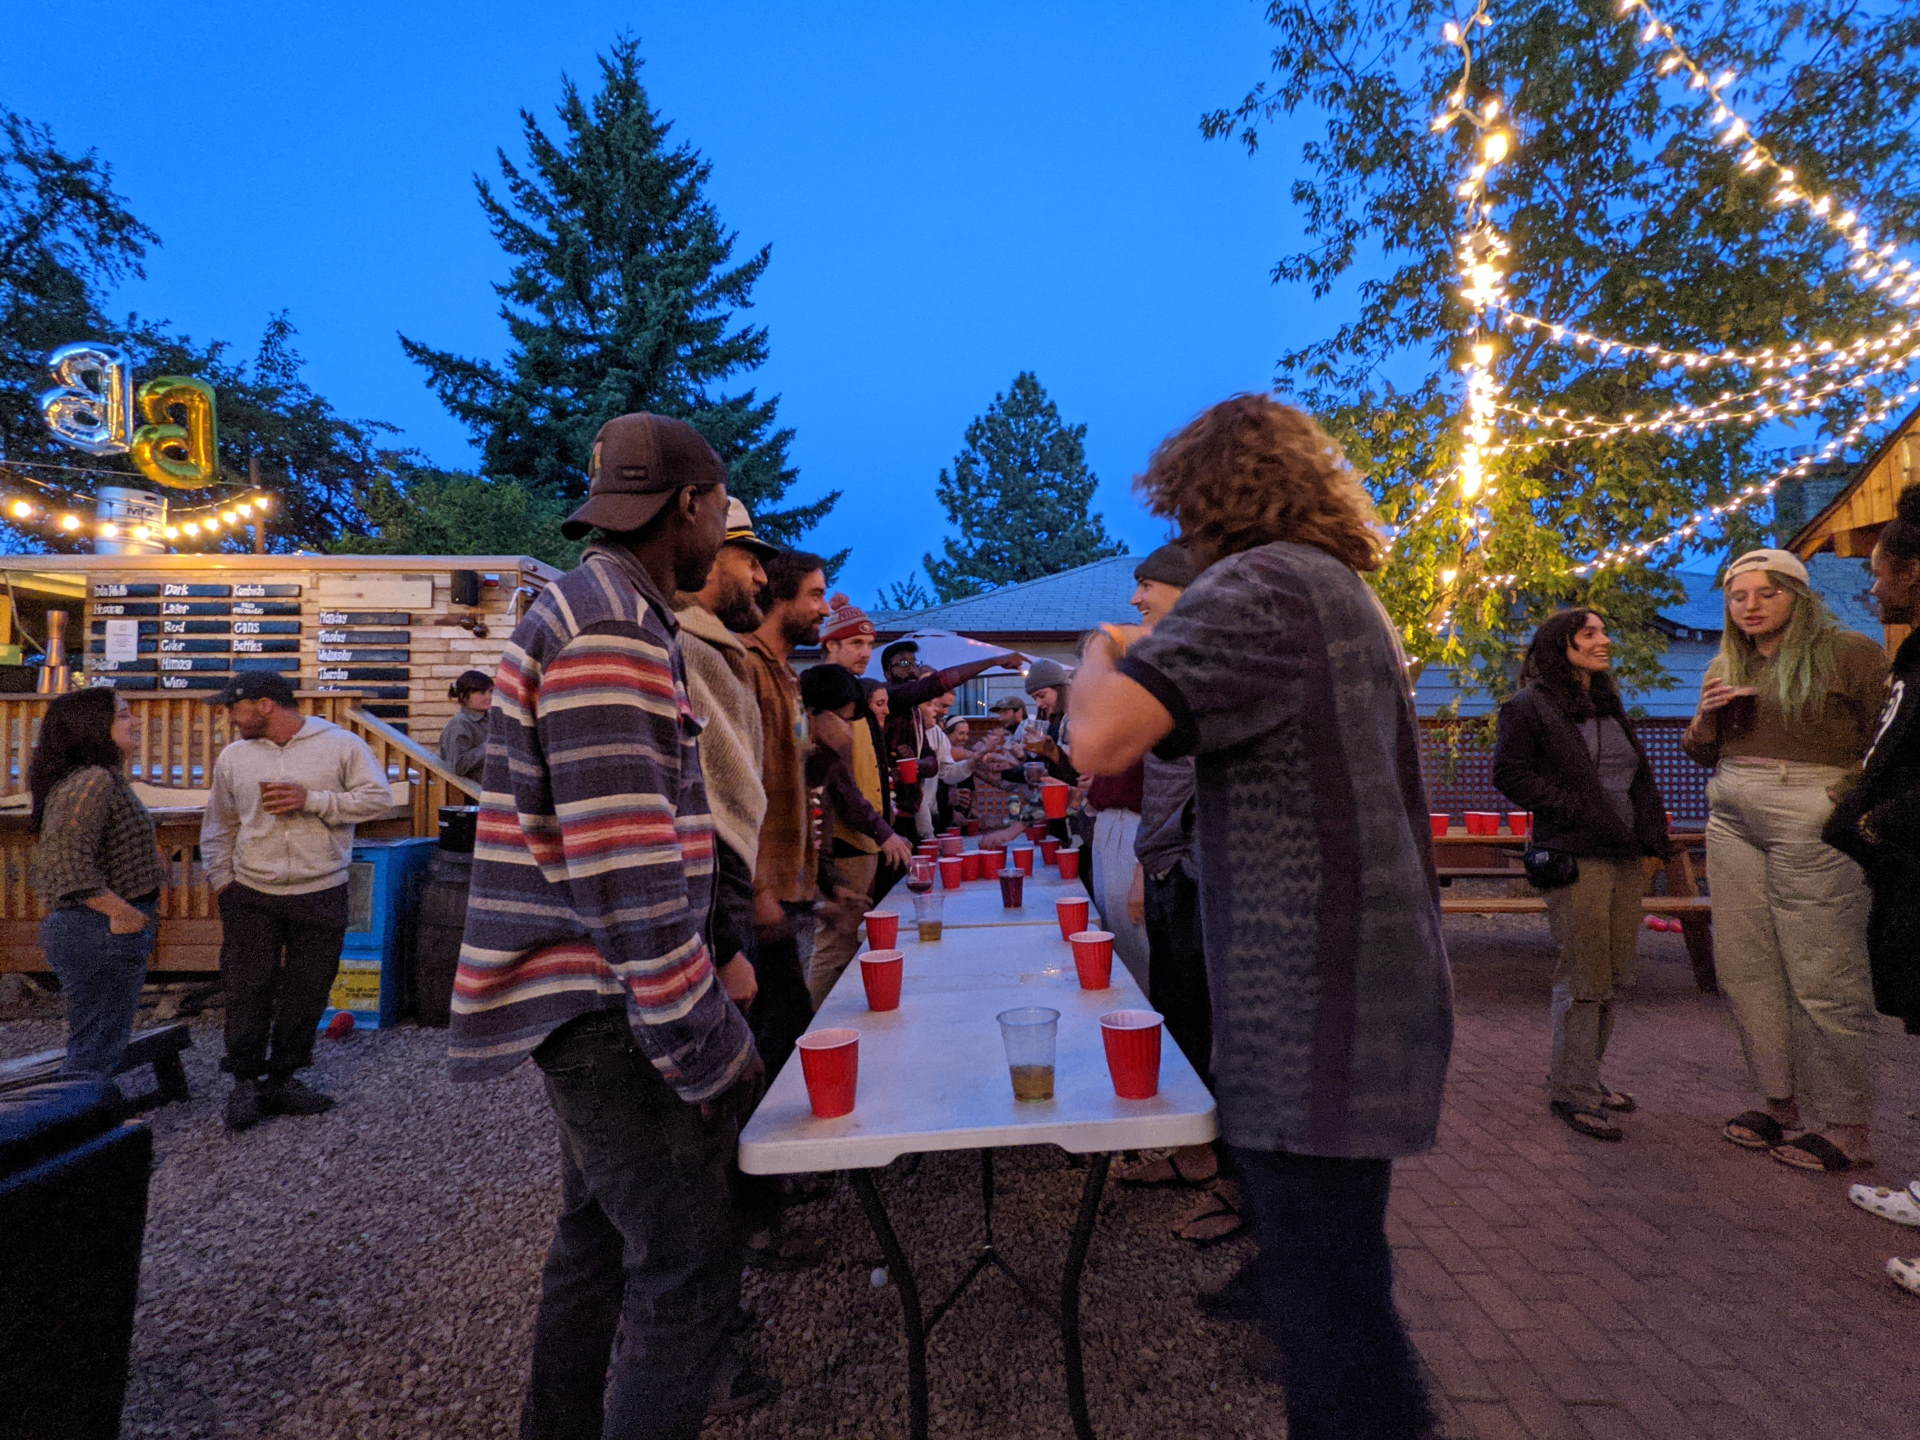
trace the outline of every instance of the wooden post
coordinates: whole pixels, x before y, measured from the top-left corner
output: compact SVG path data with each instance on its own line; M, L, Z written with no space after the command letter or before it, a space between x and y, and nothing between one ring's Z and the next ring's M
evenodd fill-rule
M263 556L266 552L266 527L263 513L256 511L252 522L253 538L253 553ZM261 494L261 474L259 462L257 457L250 457L248 467L249 483L255 496Z

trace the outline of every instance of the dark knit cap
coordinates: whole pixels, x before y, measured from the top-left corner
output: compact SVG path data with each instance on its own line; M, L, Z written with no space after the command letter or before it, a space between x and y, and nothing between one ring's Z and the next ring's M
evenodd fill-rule
M1199 573L1186 549L1178 543L1170 542L1159 547L1142 560L1133 573L1137 581L1152 581L1183 589L1190 586Z
M811 711L821 712L834 711L850 704L859 705L863 699L859 682L848 670L837 664L828 663L811 667L798 677L802 703Z

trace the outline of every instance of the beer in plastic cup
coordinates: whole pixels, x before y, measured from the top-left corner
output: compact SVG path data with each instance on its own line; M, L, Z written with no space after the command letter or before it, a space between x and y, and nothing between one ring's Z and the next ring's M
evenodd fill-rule
M861 974L869 1009L878 1012L894 1011L899 1007L904 965L904 953L896 949L866 951L860 956Z
M1108 1066L1116 1095L1128 1099L1147 1099L1157 1094L1158 1086L1163 1018L1159 1013L1145 1010L1120 1010L1101 1015L1100 1021Z
M933 892L913 895L913 900L918 938L924 943L942 939L944 895Z
M1063 940L1071 940L1075 933L1088 929L1089 899L1084 897L1063 897L1056 901L1057 918Z
M814 1115L819 1118L833 1118L846 1115L853 1110L857 1088L859 1031L850 1027L808 1032L796 1042L801 1056L803 1078Z
M1002 897L1003 907L1007 909L1022 908L1025 876L1017 869L1009 867L999 871L998 876Z
M891 948L897 944L900 919L898 912L887 910L877 910L864 913L868 943L871 947L882 950Z
M1060 1012L1046 1007L1022 1007L1002 1012L996 1017L1000 1025L1015 1099L1022 1102L1047 1101L1053 1099L1057 1024Z
M1076 972L1081 988L1085 990L1103 990L1111 986L1114 935L1110 932L1081 929L1070 936Z

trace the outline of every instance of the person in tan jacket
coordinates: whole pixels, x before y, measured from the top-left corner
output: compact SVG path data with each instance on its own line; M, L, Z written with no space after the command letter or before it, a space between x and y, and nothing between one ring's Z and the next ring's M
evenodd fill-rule
M1878 642L1841 628L1813 590L1804 563L1787 551L1750 551L1730 564L1723 581L1727 609L1721 651L1704 676L1699 708L1682 741L1691 759L1716 768L1708 785L1707 870L1713 902L1715 965L1761 1105L1727 1121L1723 1138L1797 1168L1839 1172L1870 1162L1873 1015L1866 944L1869 898L1860 866L1820 838L1839 794L1856 779L1887 694L1888 658ZM1803 1132L1803 1097L1818 1127Z

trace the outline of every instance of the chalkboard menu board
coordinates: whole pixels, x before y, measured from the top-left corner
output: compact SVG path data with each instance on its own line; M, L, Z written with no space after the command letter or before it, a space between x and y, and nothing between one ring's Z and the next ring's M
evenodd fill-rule
M84 665L90 683L122 690L161 691L218 691L234 674L265 670L283 674L297 687L351 694L368 701L403 702L409 700L411 612L320 611L312 635L316 647L310 674L302 677L301 639L305 629L299 584L238 583L226 584L157 580L94 583ZM405 719L407 704L379 703L368 708L386 718Z

